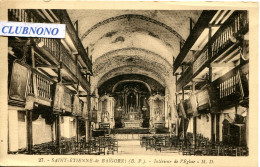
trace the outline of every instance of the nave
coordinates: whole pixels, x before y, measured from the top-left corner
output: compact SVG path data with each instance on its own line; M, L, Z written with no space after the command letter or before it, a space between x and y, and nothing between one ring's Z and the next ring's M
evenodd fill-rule
M41 23L57 23L66 24L66 38L62 39L40 38L28 38L8 37L8 150L8 154L67 155L121 155L128 154L153 155L236 156L248 156L250 151L248 147L249 138L249 28L248 11L241 10L98 10L8 9L8 16L10 21Z

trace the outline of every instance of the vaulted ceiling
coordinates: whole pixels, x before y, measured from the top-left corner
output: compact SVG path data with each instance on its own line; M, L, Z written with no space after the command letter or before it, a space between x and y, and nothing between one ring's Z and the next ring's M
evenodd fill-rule
M93 64L93 73L94 79L92 83L93 87L98 87L107 80L119 75L128 74L139 74L148 76L156 80L164 86L169 85L169 80L173 79L172 70L173 59L177 56L180 50L180 43L184 43L188 36L190 31L190 18L194 25L197 21L202 11L186 11L180 10L176 11L164 10L84 10L67 10L72 22L78 21L78 32L84 46L86 48L88 47L89 54L92 58Z

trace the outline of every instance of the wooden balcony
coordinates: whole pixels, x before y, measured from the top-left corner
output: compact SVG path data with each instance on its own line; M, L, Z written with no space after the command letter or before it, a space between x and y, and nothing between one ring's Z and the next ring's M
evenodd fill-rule
M62 69L62 74L72 81L76 84L79 82L80 86L86 91L89 91L90 87L90 84L87 79L82 73L76 61L72 59L72 56L68 51L63 45L60 40L61 39L41 38L31 38L36 52L39 54L46 64L42 66L44 66L48 67L49 66L55 66L58 68L60 64ZM9 20L12 21L18 21L27 22L42 23L47 22L47 23L51 22L47 20L40 16L36 11L32 10L10 9L8 15L9 13ZM86 53L81 50L80 52L83 56L85 62L90 63L90 61L87 56ZM77 45L81 44L82 49L83 47L79 39L77 40L79 40L77 44ZM91 69L91 64L87 66Z
M179 105L179 109L183 109L187 115L197 115L203 113L219 113L223 109L236 106L234 105L239 105L243 106L248 107L249 92L248 83L248 61L232 70L216 80L212 83L207 85L202 89L198 91L193 95L189 98L183 101Z
M9 103L15 104L13 103L18 102L25 104L27 101L29 96L31 96L33 100L33 102L43 105L47 106L51 106L52 99L53 95L51 91L51 87L54 82L49 78L42 74L18 61L16 61L13 66L12 75L10 83L9 92Z
M231 16L219 29L201 51L197 52L195 56L193 56L198 58L192 63L192 64L183 74L179 79L177 82L177 91L179 91L187 84L194 78L204 69L209 66L212 62L217 63L219 63L225 58L235 51L238 52L238 48L241 44L239 38L246 33L247 33L249 28L248 25L247 13L243 11L241 12L234 12Z
M31 76L29 79L28 83L28 87L27 96L31 95L32 96L35 98L35 102L39 104L45 105L47 106L51 106L52 98L51 90L51 86L54 82L44 75L40 73L35 70L32 70Z
M248 84L248 80L246 76L248 73L248 63L246 63L246 64L238 66L218 79L212 83L215 88L216 86L216 95L220 106L222 107L233 106L236 104L240 104L245 105L243 104L248 103L249 91Z
M182 63L186 56L190 50L192 46L193 46L197 39L202 33L203 31L208 25L211 20L217 12L216 10L211 10L213 11L203 11L195 26L193 28L189 36L181 49L181 51L174 62L173 67L173 72L177 72L176 71Z
M80 55L79 58L84 62L90 73L92 73L92 63L81 42L78 36L78 31L77 33L68 15L66 10L53 10L54 13L59 17L63 24L66 24L67 31L68 31L71 38L74 44L75 45L79 55Z

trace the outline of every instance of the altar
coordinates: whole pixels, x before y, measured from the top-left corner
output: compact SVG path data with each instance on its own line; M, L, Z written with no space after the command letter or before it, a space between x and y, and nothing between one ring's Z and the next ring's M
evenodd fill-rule
M115 112L116 128L135 129L137 129L148 128L149 124L149 118L150 114L148 110L149 110L147 103L147 97L149 96L149 92L145 86L140 84L128 84L120 86L117 90L114 94L115 94L116 103Z
M141 128L142 126L142 122L144 121L141 120L137 120L139 121L125 121L123 125L124 125L124 128Z
M130 112L129 112L125 114L123 119L122 120L123 128L141 128L142 126L143 121L141 113L137 110L135 109L137 108L130 107Z

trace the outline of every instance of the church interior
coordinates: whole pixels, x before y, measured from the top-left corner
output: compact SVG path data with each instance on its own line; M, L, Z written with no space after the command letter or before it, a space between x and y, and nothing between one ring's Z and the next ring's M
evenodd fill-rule
M249 26L248 11L238 10L73 10L36 9L8 9L8 21L40 23L54 23L66 25L66 37L62 39L48 38L42 38L8 37L8 154L75 155L115 155L128 154L220 156L246 156L250 153L248 147L249 125Z

